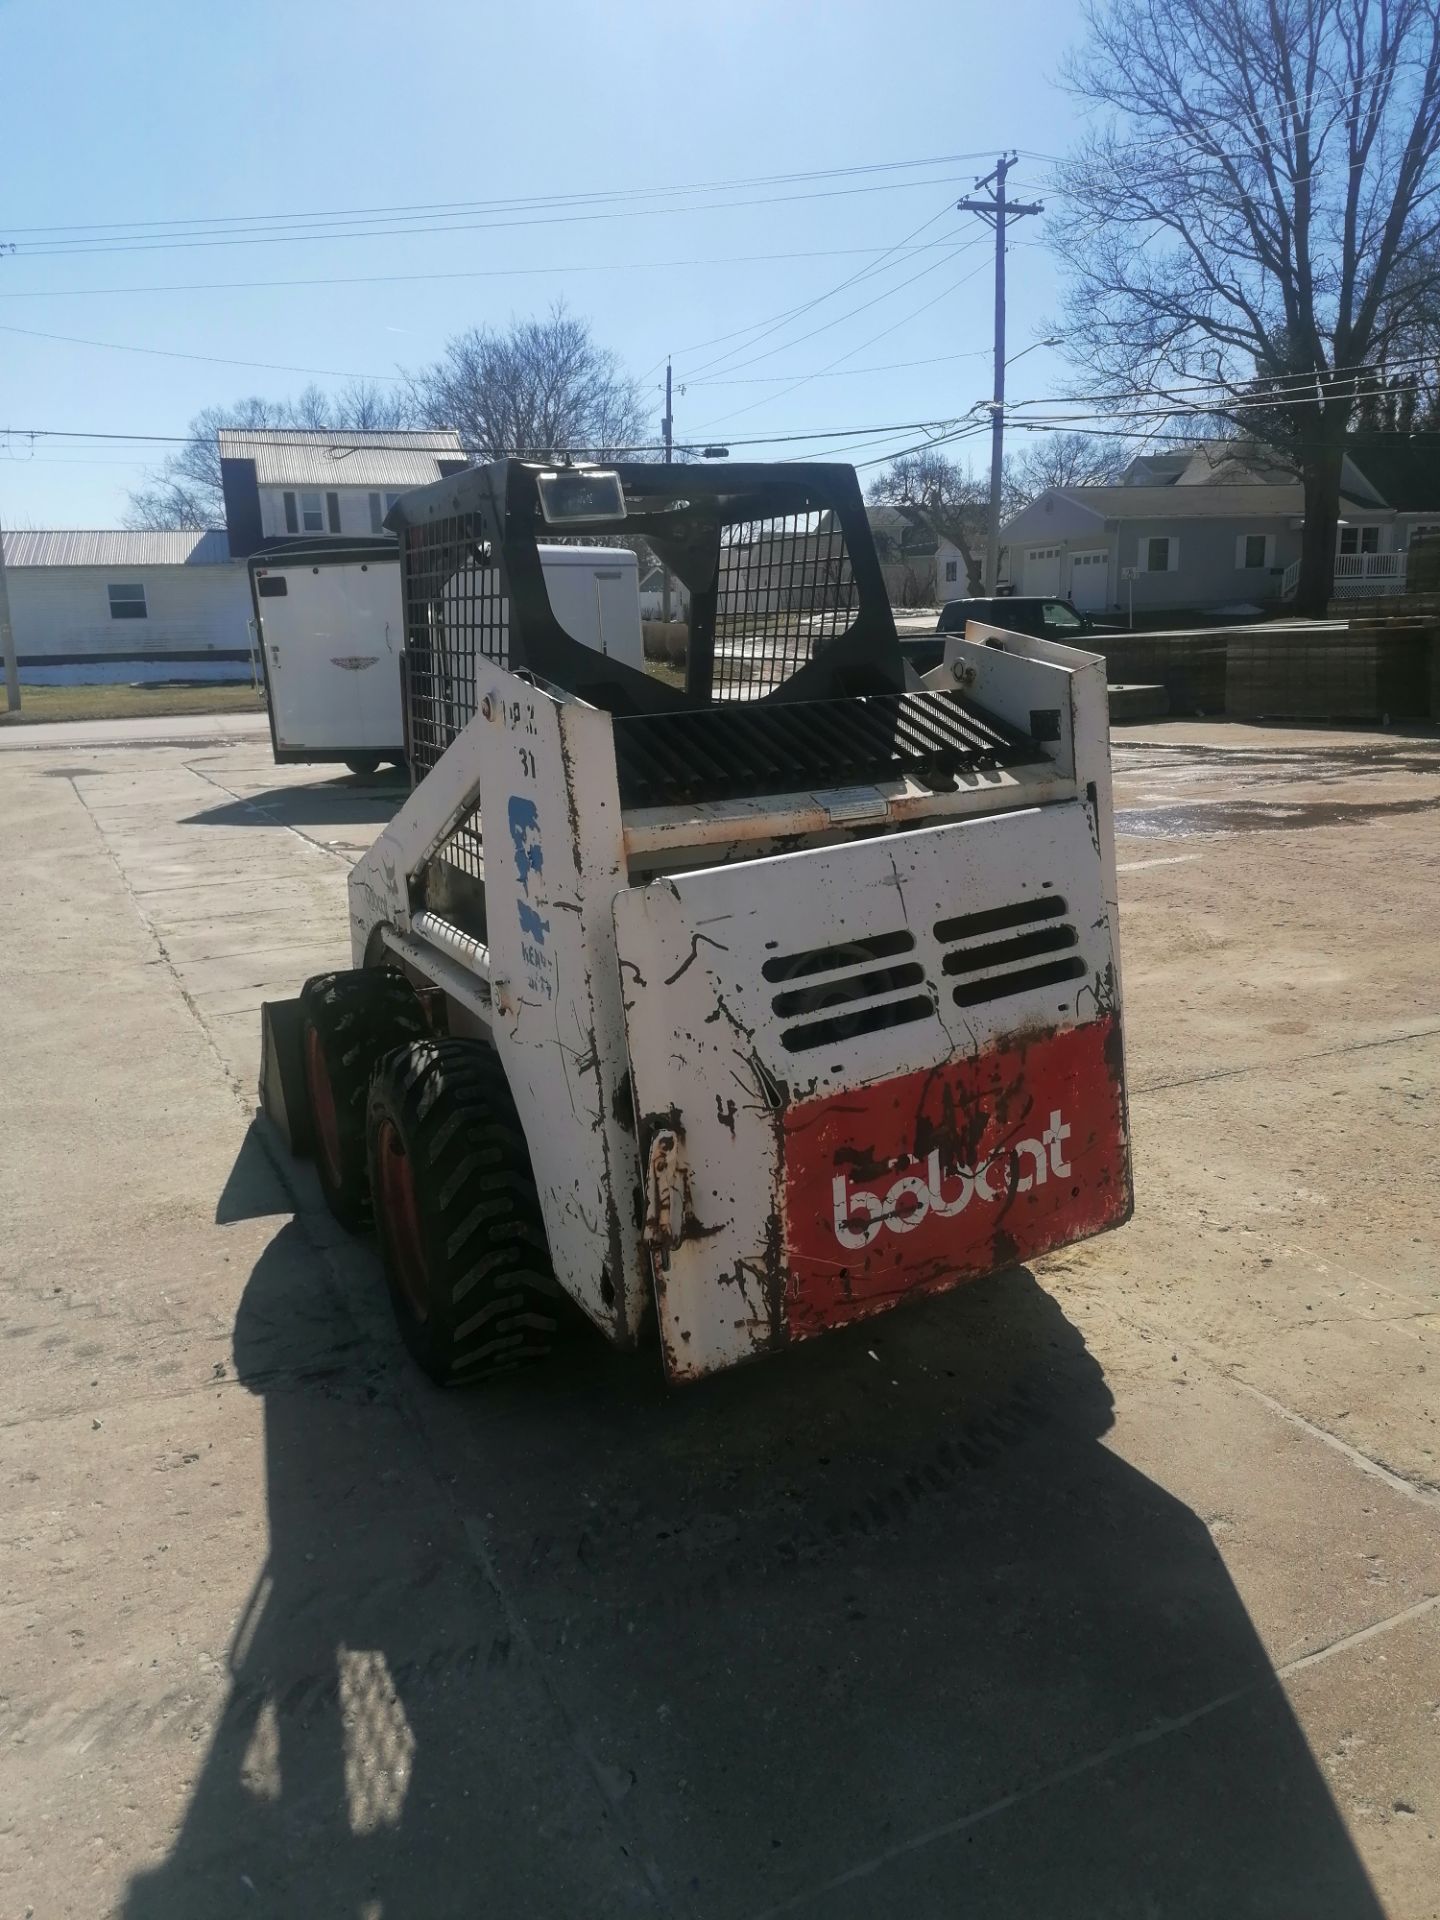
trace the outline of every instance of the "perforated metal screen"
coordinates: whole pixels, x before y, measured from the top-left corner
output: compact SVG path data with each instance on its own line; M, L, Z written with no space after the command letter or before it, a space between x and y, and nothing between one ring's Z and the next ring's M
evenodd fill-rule
M477 660L506 658L508 611L496 568L480 564L478 515L459 515L406 530L403 569L411 758L416 781L428 772L477 709Z
M496 568L479 563L485 552L478 515L456 515L405 530L402 562L410 758L413 781L421 781L476 712L478 659L506 659L509 613ZM484 877L479 808L448 839L443 853L450 862L478 879Z
M844 536L836 515L827 511L728 523L721 530L715 618L713 694L714 699L754 699L774 690L852 624L859 601Z

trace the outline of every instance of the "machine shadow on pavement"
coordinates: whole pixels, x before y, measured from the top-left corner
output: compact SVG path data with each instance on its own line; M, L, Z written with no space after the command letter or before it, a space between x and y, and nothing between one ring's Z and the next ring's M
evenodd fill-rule
M342 823L383 827L408 797L408 782L399 774L392 778L384 771L370 776L344 776L322 782L257 789L253 796L226 800L205 807L182 819L181 825L213 826L302 827Z
M479 1396L438 1394L413 1373L390 1332L373 1252L342 1244L329 1263L297 1224L284 1224L249 1278L235 1323L235 1362L244 1385L263 1398L270 1551L234 1640L230 1693L168 1859L131 1883L127 1920L283 1914L354 1918L668 1914L742 1920L777 1912L838 1916L1305 1916L1307 1920L1378 1920L1380 1911L1321 1776L1207 1530L1195 1514L1106 1448L1113 1398L1081 1334L1024 1269L686 1390L666 1391L654 1350L623 1358L585 1338L549 1367ZM252 1132L237 1190L281 1189Z

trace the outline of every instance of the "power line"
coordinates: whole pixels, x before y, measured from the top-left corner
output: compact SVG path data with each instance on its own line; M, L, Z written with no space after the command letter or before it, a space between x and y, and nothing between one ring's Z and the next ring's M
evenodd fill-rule
M276 231L200 238L121 240L88 245L16 243L11 257L16 260L44 258L200 250L235 247L310 244L321 241L485 231L556 226L702 213L906 191L948 184L942 177L774 195L713 201L685 206L633 207L514 218L448 221L443 223L376 226L339 231L316 229L299 232Z
M991 352L989 347L950 354L914 359L896 363L885 363L859 368L846 368L843 373L831 373L838 362L804 376L807 380L833 377L857 377L877 373L950 363L962 359L985 357ZM686 384L694 386L778 384L795 377L788 373L738 378L722 376L711 379L691 380Z
M898 282L856 307L823 322L809 331L745 359L733 362L726 371L733 372L775 356L820 335L892 297L968 250L973 242L955 247L907 278Z
M6 232L36 234L125 232L158 229L197 230L208 225L237 227L316 220L335 220L443 213L499 211L722 191L770 185L784 185L956 164L982 157L979 153L959 153L896 161L857 164L843 167L685 183L667 187L640 187L601 189L580 193L516 196L487 200L429 203L407 203L340 209L274 211L258 214L188 217L176 219L81 223L4 228Z
M0 426L0 443L10 439L133 445L183 445L192 443L194 435L20 426ZM239 426L221 431L263 437L268 446L314 449L318 443L327 451L337 455L373 450L371 440L347 438L347 429L279 430ZM735 445L764 445L849 435L875 436L955 425L954 416L941 420L915 420L846 427L830 426L812 430L790 430L735 440ZM429 443L407 434L405 451L454 454L451 440ZM631 443L615 451L663 451L663 439ZM600 451L590 447L573 447L553 451L574 453Z
M399 376L266 362L113 342L60 334L0 323L0 332L48 341L107 350L214 364L390 384L403 384Z
M975 268L941 290L938 294L908 312L890 326L864 340L832 362L826 372L839 365L852 354L863 351L947 298L974 277L981 268ZM764 405L771 404L797 390L818 375L805 375L797 378L792 386L781 389L780 393L766 396L703 424L702 432ZM962 252L968 250L962 247L955 251Z
M881 270L887 260L900 253L921 233L945 215L949 209L948 198L945 205L888 248L866 268L859 270L819 295L760 321L679 349L681 355L748 334L756 336L747 343L752 346L760 339L851 286ZM700 374L734 356L727 351L694 370Z
M590 262L538 266L339 276L314 276L268 279L0 291L0 300L73 298L164 293L220 292L339 286L362 286L617 272L631 273L674 269L867 255L888 255L894 248L843 247L680 258L673 256L660 260ZM928 242L909 250L921 253L946 242Z

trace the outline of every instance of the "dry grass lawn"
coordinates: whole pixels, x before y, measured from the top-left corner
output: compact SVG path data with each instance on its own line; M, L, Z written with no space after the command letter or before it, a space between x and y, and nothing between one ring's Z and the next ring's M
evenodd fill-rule
M21 708L16 712L0 711L0 726L78 720L110 720L146 716L165 717L212 713L263 712L264 694L242 685L206 684L152 686L119 684L72 686L21 686Z

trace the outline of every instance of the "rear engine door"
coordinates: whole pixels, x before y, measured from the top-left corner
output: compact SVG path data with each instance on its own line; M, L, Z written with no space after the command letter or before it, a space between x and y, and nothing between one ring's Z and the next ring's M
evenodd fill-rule
M688 1378L878 1311L911 1293L941 1289L1119 1223L1131 1206L1116 967L1090 813L1070 802L666 878L617 896L615 919L662 1345L670 1374Z

